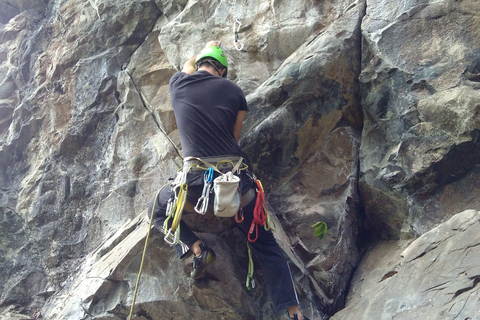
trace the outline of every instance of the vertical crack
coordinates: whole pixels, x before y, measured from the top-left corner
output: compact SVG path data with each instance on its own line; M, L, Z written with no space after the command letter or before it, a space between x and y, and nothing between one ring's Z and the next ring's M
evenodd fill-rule
M169 141L175 150L177 154L180 158L183 158L180 151L176 145L171 138L170 138L165 130L162 125L160 121L157 120L153 111L153 107L149 104L143 95L138 88L133 78L127 69L123 70L129 77L133 85L135 90L138 94L143 107L149 112L153 119L153 120L157 126L163 134Z

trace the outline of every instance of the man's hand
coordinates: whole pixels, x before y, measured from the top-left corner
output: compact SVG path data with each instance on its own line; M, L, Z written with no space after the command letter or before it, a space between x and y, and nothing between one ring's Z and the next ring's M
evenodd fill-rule
M216 41L216 40L214 41L209 41L206 45L205 47L213 46L220 47L221 43L221 41Z
M182 72L184 72L188 74L193 74L196 70L195 62L196 58L196 55L192 57L186 62L185 63L182 69ZM220 47L221 43L221 41L215 41L217 40L207 42L206 47L215 46Z

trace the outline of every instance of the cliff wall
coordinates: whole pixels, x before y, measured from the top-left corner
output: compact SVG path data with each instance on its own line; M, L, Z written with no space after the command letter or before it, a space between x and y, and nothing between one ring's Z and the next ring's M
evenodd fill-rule
M155 194L182 165L181 147L168 92L168 79L209 40L220 40L229 60L229 78L243 88L250 106L240 143L266 189L269 210L277 224L276 237L287 255L303 311L312 319L351 319L474 318L478 313L480 268L478 226L480 213L480 3L475 0L406 1L368 0L291 1L97 0L0 0L0 319L125 319L129 313L148 226L146 207ZM219 257L211 271L212 278L194 282L188 277L192 260L180 261L156 230L152 230L135 307L135 319L274 319L282 317L271 309L262 276L267 270L255 269L256 288L250 292L244 287L248 261L246 245L231 222L188 214L184 217L214 249ZM314 236L313 223L324 220L330 229L322 240ZM238 37L244 48L236 50L234 26Z

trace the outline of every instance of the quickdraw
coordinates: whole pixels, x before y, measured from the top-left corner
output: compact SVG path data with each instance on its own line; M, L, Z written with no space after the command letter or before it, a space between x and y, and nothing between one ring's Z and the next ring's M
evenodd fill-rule
M197 213L204 215L207 211L208 209L209 199L211 191L212 181L213 183L214 168L210 167L205 171L204 176L204 185L201 197L199 197L199 198L196 205L194 209Z
M249 290L251 290L255 288L255 282L253 277L254 269L254 265L251 250L249 243L247 241L248 254L249 260L247 277L246 278L246 288Z
M235 36L234 45L237 51L241 51L243 49L244 45L243 43L239 41L239 38L238 33L240 29L241 25L241 23L237 18L233 24L234 38ZM238 24L238 28L237 26Z
M177 175L174 181L171 186L172 190L172 195L168 201L166 211L167 217L164 222L163 229L165 231L165 235L164 239L168 244L173 245L178 244L180 239L180 223L183 211L185 205L188 188L186 181L186 172L181 171ZM172 224L170 228L168 228L169 219L173 219Z

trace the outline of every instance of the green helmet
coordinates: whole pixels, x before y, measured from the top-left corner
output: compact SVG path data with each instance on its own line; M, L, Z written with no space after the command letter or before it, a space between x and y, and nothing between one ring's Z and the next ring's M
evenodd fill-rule
M227 58L224 53L223 50L216 46L208 46L210 47L206 47L198 53L196 59L195 64L198 64L199 61L206 58L212 58L216 60L227 69L228 69L228 65Z

